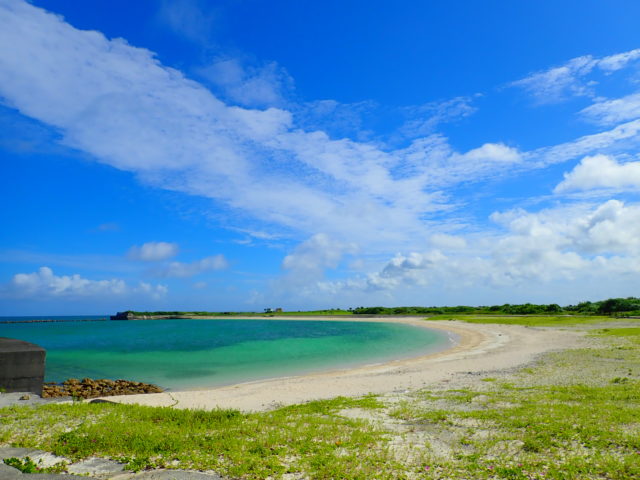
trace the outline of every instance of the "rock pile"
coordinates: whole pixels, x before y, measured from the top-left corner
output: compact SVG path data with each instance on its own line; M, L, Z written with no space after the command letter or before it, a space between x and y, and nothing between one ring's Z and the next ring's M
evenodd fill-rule
M42 398L63 397L69 396L79 398L90 398L119 395L125 395L149 393L159 393L163 391L161 388L155 385L141 382L122 380L113 380L103 379L93 380L89 378L85 378L81 380L75 379L69 379L60 384L52 383L46 383L43 387Z

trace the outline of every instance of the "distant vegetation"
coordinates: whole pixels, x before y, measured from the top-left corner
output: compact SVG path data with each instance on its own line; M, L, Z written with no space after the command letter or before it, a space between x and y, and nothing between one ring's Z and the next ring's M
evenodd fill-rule
M640 298L632 297L625 298L615 298L594 302L582 302L576 305L571 305L562 307L557 304L509 304L488 306L416 307L359 307L352 310L353 314L403 315L419 314L432 315L452 314L493 315L608 315L614 314L640 315Z
M640 316L640 298L632 297L626 298L612 298L595 302L582 302L575 305L561 306L557 304L508 304L488 306L460 306L428 307L416 306L384 307L380 306L343 309L338 308L321 310L305 311L268 311L264 313L248 312L218 312L196 311L191 312L179 311L135 311L129 310L122 313L130 313L136 316L217 316L225 315L234 316L311 315L448 315L454 314L481 315L597 315Z

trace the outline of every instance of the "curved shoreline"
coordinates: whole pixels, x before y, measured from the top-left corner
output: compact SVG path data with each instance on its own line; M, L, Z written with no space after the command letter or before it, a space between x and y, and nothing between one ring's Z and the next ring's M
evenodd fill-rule
M202 390L180 391L116 397L106 397L101 400L120 403L195 409L233 408L248 411L259 411L312 400L332 398L338 396L355 396L369 394L386 394L420 388L439 382L446 382L456 373L490 371L511 368L526 364L542 353L571 347L578 343L580 334L565 331L561 336L556 329L532 328L512 325L472 324L456 321L432 321L403 317L353 319L337 317L270 317L270 320L311 320L398 323L446 331L457 336L457 344L448 349L433 353L379 364L250 382Z

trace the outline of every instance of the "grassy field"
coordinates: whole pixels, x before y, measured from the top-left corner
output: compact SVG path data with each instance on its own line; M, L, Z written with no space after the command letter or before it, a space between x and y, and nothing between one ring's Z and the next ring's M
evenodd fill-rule
M543 325L549 322L566 328L589 329L586 347L553 354L516 372L486 372L452 388L441 386L398 395L341 398L298 405L267 412L247 414L232 410L206 412L105 404L76 404L0 408L0 444L40 448L75 460L94 455L116 458L135 470L160 467L211 470L233 478L388 479L621 479L640 478L640 323L623 325L618 322L575 318L504 317L492 319L496 323ZM490 319L464 318L475 323Z
M619 323L627 320L611 316L599 316L565 315L560 316L548 315L524 315L520 316L506 315L490 315L448 314L431 316L427 319L436 321L457 320L477 324L494 324L517 325L536 327L561 327L587 325L594 325L604 323Z

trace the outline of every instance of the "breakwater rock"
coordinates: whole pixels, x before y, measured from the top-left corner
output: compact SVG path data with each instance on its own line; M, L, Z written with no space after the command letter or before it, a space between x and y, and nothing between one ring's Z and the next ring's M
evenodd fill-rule
M159 393L164 390L155 385L141 382L122 380L116 380L102 379L94 380L89 378L85 378L81 380L75 379L68 379L61 384L51 383L46 383L43 387L42 398L62 397L91 398L108 396L153 393Z

